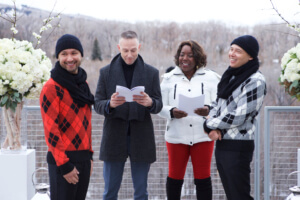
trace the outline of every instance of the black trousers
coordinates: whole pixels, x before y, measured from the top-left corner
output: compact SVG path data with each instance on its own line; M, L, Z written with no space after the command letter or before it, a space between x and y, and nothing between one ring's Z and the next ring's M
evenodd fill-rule
M49 175L50 179L50 196L51 200L85 200L90 178L91 160L83 162L73 163L78 171L79 171L79 182L76 184L69 184L60 172L57 166L53 164L48 164Z
M229 151L222 149L215 148L215 153L217 168L219 172L222 183L228 200L253 200L250 194L251 189L250 180L250 174L251 170L250 165L253 155L253 151Z

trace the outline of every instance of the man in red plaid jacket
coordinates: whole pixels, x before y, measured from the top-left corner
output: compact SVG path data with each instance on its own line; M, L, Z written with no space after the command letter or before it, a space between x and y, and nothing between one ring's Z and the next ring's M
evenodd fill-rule
M51 72L51 78L47 81L42 90L40 97L41 112L44 126L45 139L48 147L47 160L49 170L50 182L50 190L51 200L84 200L87 192L93 163L92 158L93 154L91 136L91 106L94 102L94 97L91 93L88 85L86 81L87 75L85 71L80 67L83 54L83 49L81 43L78 38L72 35L66 34L61 37L57 42L56 47L56 57L58 60Z

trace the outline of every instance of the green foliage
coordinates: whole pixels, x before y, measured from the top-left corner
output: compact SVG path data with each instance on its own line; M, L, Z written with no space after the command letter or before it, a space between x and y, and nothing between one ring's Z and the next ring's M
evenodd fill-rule
M290 93L294 87L296 90L298 86L298 82L300 81L296 80L294 81L293 82L290 86L289 89Z
M17 104L22 102L22 100L23 96L19 93L17 91L11 90L7 92L2 96L0 96L0 107L4 107L12 109L14 111L16 110Z
M291 54L291 58L293 59L297 59L298 58L296 53L292 53L294 54Z
M98 60L102 61L102 57L101 53L102 54L100 49L98 40L96 39L95 38L92 52L92 60L100 59Z

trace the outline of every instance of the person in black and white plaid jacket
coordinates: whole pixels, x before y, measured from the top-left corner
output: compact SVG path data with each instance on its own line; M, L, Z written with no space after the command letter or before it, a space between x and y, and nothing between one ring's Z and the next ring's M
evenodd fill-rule
M266 84L264 76L258 71L259 63L257 58L259 47L257 40L252 36L248 35L244 35L233 40L229 52L230 65L224 73L218 86L217 100L212 103L211 109L208 117L204 124L204 130L212 140L217 140L216 145L215 154L217 166L224 189L228 200L253 200L250 194L251 189L250 182L250 164L253 158L254 146L254 137L256 117L261 109L266 92Z

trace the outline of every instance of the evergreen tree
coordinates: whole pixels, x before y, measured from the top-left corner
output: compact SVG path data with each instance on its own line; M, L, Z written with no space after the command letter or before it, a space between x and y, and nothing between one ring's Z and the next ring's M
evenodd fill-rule
M98 60L102 61L102 57L101 52L99 45L99 43L97 39L97 37L94 41L94 43L92 53L92 60L100 59Z

